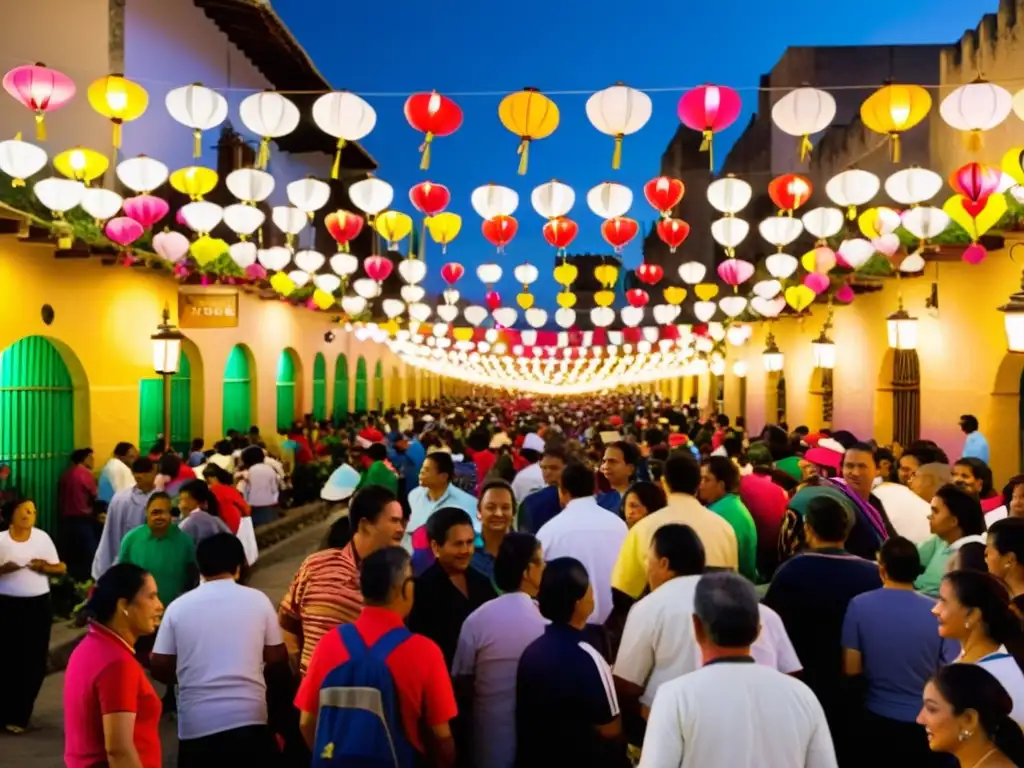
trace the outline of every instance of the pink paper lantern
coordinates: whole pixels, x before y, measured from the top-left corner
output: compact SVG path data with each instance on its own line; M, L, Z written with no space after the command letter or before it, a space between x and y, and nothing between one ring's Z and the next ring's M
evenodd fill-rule
M814 272L806 275L803 280L803 284L812 290L816 294L820 294L829 287L830 281L827 275Z
M835 300L841 303L846 304L850 303L855 299L855 294L852 288L849 284L844 284L837 289L834 295Z
M144 229L148 229L167 215L169 211L169 204L161 198L151 195L143 194L127 198L123 202L123 208L126 215L139 223Z
M246 278L253 281L258 281L265 280L267 276L267 271L263 266L257 263L255 263L246 267L245 274Z
M144 231L142 225L134 219L125 216L112 219L106 223L105 229L105 233L108 239L124 248L128 247L140 237L141 237Z
M976 265L983 261L987 255L987 250L979 243L973 243L965 249L962 255L962 259L969 264Z
M367 258L364 262L364 270L369 278L381 283L389 277L393 269L393 264L388 258L378 255L374 255Z
M708 84L693 89L683 94L678 103L677 110L680 121L690 129L701 132L703 136L701 150L709 153L710 165L713 170L713 134L727 128L735 122L739 116L742 106L739 94L731 88Z
M20 66L8 71L2 81L4 89L24 106L35 113L36 127L36 138L41 141L46 139L45 113L54 111L64 105L75 95L76 89L74 82L67 76L58 71L50 69L41 64Z
M727 284L733 287L737 286L749 279L754 274L755 268L753 264L741 259L730 258L718 265L717 270L720 277Z
M188 238L180 233L166 230L154 236L152 242L154 250L157 254L169 262L174 263L181 261L188 252L190 245Z

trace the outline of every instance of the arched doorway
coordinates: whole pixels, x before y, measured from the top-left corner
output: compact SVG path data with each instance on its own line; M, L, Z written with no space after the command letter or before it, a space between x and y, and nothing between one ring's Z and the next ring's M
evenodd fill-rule
M278 359L276 374L276 424L279 434L285 434L290 430L298 415L297 376L298 362L297 355L293 349L283 349Z
M357 361L355 376L354 410L356 414L362 415L366 413L368 408L368 397L367 386L368 384L366 362L364 357L360 355Z
M71 452L75 449L75 421L76 389L69 367L55 345L42 336L30 336L19 340L0 353L0 466L9 467L10 475L6 481L0 481L0 488L8 489L33 499L38 507L38 527L55 534L58 517L57 482L68 465Z
M252 371L254 367L251 352L245 344L239 344L232 348L225 367L222 394L223 411L222 422L222 429L225 435L232 430L245 432L254 424L253 411L254 396L253 388Z
M192 366L188 352L183 345L180 355L178 371L171 379L171 445L179 454L187 455L192 437ZM140 381L140 430L139 445L140 451L144 454L157 443L164 431L163 378L149 378Z
M332 416L335 423L348 416L349 409L349 384L347 358L345 354L340 354L336 359L334 378L334 386Z
M981 429L991 444L1000 446L1000 450L992 452L991 465L997 484L1001 484L1014 475L1024 472L1024 355L1017 353L1006 353L997 370L987 412L977 413L981 422ZM953 419L960 414L952 414Z
M374 381L374 387L373 391L374 395L375 410L380 413L384 411L385 407L385 400L383 366L382 362L378 360L375 366Z
M318 422L326 418L326 402L327 396L326 373L326 363L324 355L318 352L314 359L312 389L312 414L314 419Z

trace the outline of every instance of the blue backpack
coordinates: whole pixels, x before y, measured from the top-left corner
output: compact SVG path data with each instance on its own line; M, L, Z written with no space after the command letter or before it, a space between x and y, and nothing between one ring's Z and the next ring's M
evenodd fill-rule
M319 710L312 764L314 768L340 767L349 768L407 768L413 765L414 751L404 733L397 690L386 660L395 649L412 635L405 627L398 627L382 635L373 646L368 647L354 625L346 624L337 628L350 658L327 674L321 686L319 696Z

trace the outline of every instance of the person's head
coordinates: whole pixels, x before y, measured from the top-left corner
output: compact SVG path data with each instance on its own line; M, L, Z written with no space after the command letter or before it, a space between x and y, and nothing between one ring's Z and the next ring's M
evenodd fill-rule
M804 528L808 544L813 548L830 547L843 547L853 527L854 522L846 506L834 498L827 496L819 496L809 500L804 517Z
M717 427L723 429L727 428L730 424L730 420L728 415L724 414L718 414L715 419L715 423Z
M870 495L874 481L878 473L874 455L874 449L869 443L861 442L855 442L847 448L844 454L842 467L843 477L852 490L865 499ZM834 434L833 439L837 439Z
M71 463L74 465L79 465L83 466L87 469L92 469L94 465L94 453L92 448L83 448L72 451L71 458Z
M570 625L582 630L594 609L594 596L586 568L580 561L570 557L561 557L549 561L544 568L538 599L541 614L554 624Z
M414 583L410 555L403 547L390 545L374 551L363 559L360 568L360 588L365 605L372 607L386 608L396 613L404 619L412 609L414 601Z
M163 454L157 462L158 473L172 479L176 478L180 472L182 462L176 454L168 452Z
M671 453L665 463L662 479L663 487L667 494L680 493L696 496L701 478L701 471L700 466L689 451L683 450L678 450Z
M118 459L128 466L131 467L139 455L137 448L132 444L128 442L120 442L116 444L113 453L114 457Z
M0 508L0 518L5 528L13 528L20 531L28 531L35 526L37 511L34 501L30 498L16 497L5 502Z
M512 593L520 590L534 598L539 592L545 566L541 544L533 535L526 533L510 532L503 539L498 551L494 566L494 583L502 593Z
M240 457L242 464L246 469L264 463L265 456L265 452L259 445L250 445L242 450Z
M899 481L905 485L909 485L911 477L920 466L934 463L949 464L948 457L934 442L921 440L908 445L901 455L898 464L898 473Z
M427 456L421 467L419 475L419 482L421 486L430 490L440 492L447 488L454 476L454 464L451 455L445 452L435 452Z
M1024 765L1024 736L1019 725L1010 717L1015 703L998 679L981 665L957 663L942 667L925 686L922 705L916 722L924 727L930 749L935 752L954 754L968 748L979 754L987 754L990 749L996 748L1015 765Z
M476 535L469 514L460 508L446 507L438 510L431 515L426 524L427 536L436 560L447 573L464 573L468 568L473 555Z
M203 476L210 485L226 485L230 486L234 484L234 479L231 473L216 464L211 462L206 464L203 470Z
M147 457L137 457L130 466L134 477L137 488L144 493L149 493L154 489L157 472L157 468L154 462Z
M559 482L559 497L563 506L576 499L586 498L594 495L594 473L585 465L576 461L568 463L562 472Z
M923 573L923 569L917 547L913 542L901 536L895 536L888 539L882 544L877 556L880 572L883 582L901 585L910 585Z
M1003 488L1003 502L1007 509L1009 517L1024 517L1024 474L1012 477Z
M747 451L747 460L755 469L759 468L768 469L772 467L773 461L772 454L766 443L762 441L754 441L749 447Z
M649 514L657 511L665 507L667 503L666 495L661 487L652 482L640 481L633 484L623 496L620 513L630 528Z
M918 496L930 504L939 488L952 482L952 475L948 464L935 462L917 466L908 476L907 486Z
M712 504L718 501L728 494L738 492L740 476L739 469L731 459L721 456L711 456L703 464L701 468L701 477L698 492L699 499L708 504Z
M204 580L209 580L230 577L235 580L239 579L246 562L244 549L240 540L234 534L227 532L215 534L204 539L199 543L196 549L196 557L200 574Z
M83 609L83 616L116 631L128 640L155 633L163 610L153 576L139 566L129 563L119 563L110 567L98 580Z
M190 444L190 452L194 453L203 451L204 445L204 439L200 437L196 437L198 438L193 438Z
M706 554L700 538L690 526L677 523L663 525L657 529L652 537L647 560L647 579L651 590L656 589L670 579L680 576L689 576L703 573L706 566Z
M198 479L194 479L185 482L180 488L178 494L178 507L184 517L197 509L200 509L219 517L219 508L215 497L206 482Z
M153 492L147 500L146 511L146 523L152 532L159 535L165 533L172 524L172 499L166 492Z
M233 452L233 445L231 439L219 440L215 445L215 449L218 455L225 456L231 456Z
M706 661L725 652L749 653L749 648L756 640L760 631L760 615L757 595L752 583L745 578L732 572L723 571L705 574L699 581L694 594L693 621L695 638Z
M973 415L969 414L965 414L960 417L959 421L959 425L962 431L966 434L970 434L979 430L979 423L977 418Z
M505 534L510 530L516 511L516 501L511 486L503 480L491 480L486 482L481 489L477 506L477 513L483 530L495 533Z
M1008 582L1012 579L1019 582L1024 576L1024 518L1012 518L1008 517L997 521L988 530L988 537L986 551L986 563L988 571L993 575Z
M396 496L390 490L380 486L370 485L356 492L349 501L349 515L353 536L359 536L361 556L365 556L365 550L372 551L400 543L404 532L404 524L402 508Z
M1009 643L1013 646L1021 633L1020 620L1011 608L1009 592L1003 583L987 572L971 570L960 570L945 574L940 585L939 598L932 611L938 619L939 636L963 643L972 638L985 638L1000 645Z
M619 441L606 445L601 465L600 470L613 488L620 488L629 484L636 472L636 467L639 461L639 453L635 445L623 441Z
M557 485L561 476L561 474L567 462L565 448L560 444L549 441L545 444L545 448L540 461L540 466L543 480L546 485Z
M931 512L929 522L931 532L950 543L966 536L983 534L985 530L984 516L979 499L975 494L966 491L957 485L947 484L938 489L931 503Z
M952 468L952 479L955 484L967 491L975 494L982 498L987 498L992 495L993 487L992 471L983 460L972 457L964 457L955 462Z
M894 481L896 461L893 453L891 449L884 447L875 448L874 455L877 472L877 477L881 478L883 482L889 482Z
M951 555L947 563L946 571L951 572L957 570L974 570L984 572L988 571L986 552L986 545L976 541L971 541L963 544Z

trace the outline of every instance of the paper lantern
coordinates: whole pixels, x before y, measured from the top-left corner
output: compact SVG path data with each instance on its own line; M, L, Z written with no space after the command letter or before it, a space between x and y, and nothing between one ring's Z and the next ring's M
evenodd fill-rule
M275 181L273 176L265 171L252 168L234 170L226 176L225 182L231 194L245 203L254 204L267 200L275 188Z
M612 182L604 182L592 188L587 195L587 203L591 210L599 217L603 219L611 219L623 216L629 211L633 200L633 193L628 187Z
M694 302L693 307L693 311L696 318L701 322L708 322L714 315L718 309L717 305L714 301L703 300Z
M390 206L394 197L393 187L386 182L376 177L371 176L366 179L353 183L348 189L349 197L353 204L367 215L372 222L373 217Z
M547 219L552 219L566 216L571 210L575 202L575 192L570 186L555 180L537 186L531 193L531 203L538 214Z
M814 301L816 294L812 289L805 285L801 284L787 288L784 294L786 303L796 311L801 312L809 306Z
M270 248L258 250L257 257L259 261L266 269L274 271L281 271L290 263L292 254L288 248L281 246L275 246Z
M741 259L729 258L718 265L717 270L718 274L726 284L735 288L753 276L754 272L754 265Z
M772 120L779 129L788 134L800 138L799 156L802 163L806 160L813 148L810 137L826 129L834 120L836 113L836 101L827 91L810 87L801 87L790 91L777 101L772 108Z
M664 269L659 265L644 262L635 271L637 279L646 284L652 286L658 283L662 278L664 274Z
M337 179L339 175L342 151L346 143L360 141L372 131L376 123L376 112L365 100L348 91L333 91L317 98L313 105L312 112L314 121L323 132L337 139L336 151L331 173L331 179Z
M25 179L39 172L47 164L47 153L42 148L28 142L22 141L19 134L17 138L0 142L0 170L12 178L12 187L25 186Z
M367 300L361 296L344 296L341 301L342 308L348 316L353 317L361 315L365 310L368 304Z
M348 252L350 242L356 238L362 230L364 222L362 217L343 209L327 214L324 220L325 228L338 245L339 252Z
M218 179L218 173L210 168L191 166L174 171L170 176L169 180L172 188L182 194L186 195L193 201L200 200L215 189Z
M639 232L639 225L635 220L625 217L617 217L603 222L601 226L601 235L618 254Z
M526 309L525 314L526 322L532 327L537 329L542 328L547 322L548 318L548 314L545 310L538 308L533 307Z
M915 85L891 84L882 87L867 98L860 108L861 120L868 129L889 137L891 158L894 163L900 162L900 135L923 121L932 107L932 98L925 88Z
M45 207L54 214L55 218L62 218L63 214L80 204L86 188L82 182L55 177L51 177L36 182L33 186L33 193Z
M455 132L462 125L463 115L461 108L451 99L433 91L412 94L405 102L404 111L406 119L414 129L425 134L425 139L420 148L421 155L420 170L429 169L432 142L435 137L445 137Z
M481 230L486 240L497 248L498 253L503 253L505 246L514 238L518 228L518 223L513 217L500 215L482 222Z
M223 220L226 226L241 237L243 241L263 225L266 215L258 208L248 205L236 203L225 207L223 213Z
M169 211L169 204L163 199L153 195L143 194L124 199L121 204L127 216L137 221L145 229L149 229L165 217Z
M477 327L486 320L488 313L487 309L478 305L471 305L464 308L462 312L464 317L472 326Z
M650 205L664 217L670 217L672 209L682 200L685 193L685 185L678 179L665 176L660 176L647 182L644 186L644 195Z
M649 301L649 295L645 290L638 288L634 288L625 292L626 299L630 306L635 307L645 307Z
M620 169L623 138L637 132L645 126L652 114L652 102L650 97L642 91L620 84L618 84L597 92L589 97L586 103L586 112L589 120L600 132L614 137L615 141L612 163L612 169Z
M781 211L791 214L797 209L801 207L810 199L813 188L809 179L797 174L785 174L772 180L768 188L769 196L774 203Z
M315 272L323 266L326 260L324 256L316 250L299 250L294 255L293 259L297 267L304 272L311 273Z
M59 71L47 68L42 64L17 66L6 73L3 79L3 86L7 93L28 109L35 113L36 129L36 139L40 141L46 140L45 114L57 110L73 98L76 91L75 84L70 78Z
M921 206L904 212L901 216L902 225L909 232L923 241L936 237L947 229L950 223L950 216L940 208Z
M380 284L371 279L365 278L361 278L354 281L352 286L357 295L366 300L370 300L379 296L382 290Z
M784 280L791 276L797 269L799 265L798 261L794 256L784 253L774 253L764 259L765 266L771 276L779 280Z
M96 112L110 120L113 126L112 133L112 141L114 149L119 149L121 145L123 124L137 119L143 115L148 105L148 94L143 87L119 74L113 74L98 79L88 87L87 96L91 106Z
M837 264L837 255L829 246L823 245L815 248L805 253L801 260L802 265L807 271L824 275L833 269Z
M421 259L407 258L398 263L398 270L403 280L408 284L416 284L422 282L427 273L427 267L425 262Z
M668 286L663 291L663 297L670 305L677 306L683 302L687 295L687 290L678 286Z
M137 193L149 193L161 186L169 178L169 170L166 165L159 161L144 155L139 156L121 161L116 167L116 173L120 181L131 190Z
M115 216L122 207L123 199L118 193L102 188L87 188L84 193L80 205L85 212L94 218L97 224ZM2 156L2 145L0 145L0 156Z
M183 259L188 252L190 245L188 238L178 232L166 230L155 235L152 240L153 250L161 257L173 264Z
M388 210L378 215L375 220L375 230L388 242L388 250L397 251L399 242L410 234L413 224L411 217L404 213L392 210Z
M523 285L525 290L539 278L538 269L533 265L528 263L524 263L516 266L513 272L516 281Z
M942 188L943 180L941 176L933 171L921 168L908 168L896 172L887 178L884 185L886 194L897 203L904 205L917 205L932 199Z
M719 307L726 316L730 318L734 318L740 315L747 307L748 301L745 297L733 295L721 298L718 303Z
M390 259L379 255L372 255L364 260L363 266L364 270L369 278L382 284L390 275L393 270L393 264Z
M335 275L326 273L324 274L318 274L314 275L313 280L315 285L319 290L329 294L334 294L341 286L341 279Z
M725 249L728 256L734 255L734 250L746 237L749 232L748 222L729 216L713 221L710 228L713 239Z
M782 289L782 285L780 281L776 279L764 280L759 281L752 286L752 290L756 296L769 300L778 296Z
M681 314L681 307L672 305L662 304L655 306L652 311L653 316L658 325L668 325L674 322L677 317Z
M261 138L255 166L258 169L266 169L270 156L270 141L293 133L299 124L301 116L297 106L285 96L274 91L263 91L246 97L239 105L239 115L244 127Z
M803 225L800 219L783 216L774 216L764 219L759 225L759 232L765 240L781 249L795 241L803 233Z
M478 279L487 286L492 286L501 280L503 270L499 265L494 263L486 263L478 266L476 272Z
M290 246L295 238L305 227L308 222L306 214L298 209L290 206L274 206L271 211L271 218L273 222L280 230L286 234L286 242Z
M609 307L597 307L590 310L590 318L593 325L602 328L611 325L615 319L615 311Z
M695 285L701 282L706 274L707 268L703 263L693 261L683 263L677 270L681 279L688 284Z
M471 195L471 203L475 211L484 219L491 219L498 216L512 216L518 206L520 196L515 191L505 186L490 183L475 189Z
M736 91L725 86L705 85L693 89L682 95L677 106L678 116L682 123L691 129L702 133L703 139L700 149L709 153L709 167L713 170L714 166L713 145L713 134L727 128L735 122L741 112L741 99Z
M528 169L529 148L532 141L545 138L551 135L559 124L559 109L553 101L534 88L528 88L505 96L500 103L498 109L499 118L506 129L520 138L518 150L520 157L518 169L519 175L524 175ZM568 210L553 215L564 215Z
M223 220L223 209L215 203L204 201L188 203L178 211L187 226L199 235L208 234Z
M847 209L848 219L855 220L857 212L857 207L866 204L877 195L881 185L877 176L867 171L856 169L850 169L842 172L832 177L826 184L826 195L839 207Z
M940 104L939 111L943 120L954 129L964 132L968 150L974 152L979 151L982 146L982 133L998 126L1008 117L1013 108L1013 98L1007 90L998 85L985 81L979 77L974 82L960 86L946 96Z
M340 251L329 258L329 264L332 271L336 274L342 277L347 277L357 272L359 267L359 261L356 257L349 253Z
M786 301L784 297L778 296L772 299L767 299L757 296L750 301L750 308L762 316L768 318L773 318L778 316L786 306Z
M327 204L331 195L331 187L325 182L308 176L291 182L286 186L286 194L291 205L307 214L311 221L315 213Z
M430 306L424 303L416 302L410 302L408 309L410 317L414 320L420 323L425 323L429 318L433 310Z
M574 309L564 307L557 310L554 315L556 324L560 327L567 329L573 327L576 322L576 313Z
M544 238L551 246L557 249L556 255L564 255L565 250L574 240L578 232L578 225L572 219L563 216L547 220L542 229Z
M54 168L65 177L77 181L81 181L87 186L94 180L102 176L109 166L109 161L106 156L99 152L86 148L78 147L57 154L53 159Z
M806 231L819 240L825 240L838 234L843 228L845 220L843 212L836 208L824 207L818 207L804 214L801 218Z
M450 202L451 198L450 192L446 186L428 181L424 181L413 186L410 190L409 195L412 205L420 212L428 216L433 216L442 212Z
M671 253L675 253L677 248L685 241L690 232L690 225L681 219L667 218L658 219L656 226L657 235L669 248Z
M104 228L104 233L109 240L123 248L127 248L142 236L144 230L141 224L134 219L124 216L115 218L107 222Z
M949 180L950 186L960 195L966 198L964 207L972 216L976 216L984 207L989 198L998 191L1000 181L1002 174L998 169L972 162L964 165L952 173Z
M742 210L751 200L753 191L749 183L727 174L727 176L717 180L708 185L707 192L707 198L712 207L725 215L734 215Z
M501 307L493 310L492 315L498 325L507 328L512 327L515 323L519 313L514 308L508 307Z
M229 110L227 100L217 92L198 83L174 89L168 92L165 98L165 105L168 112L174 120L191 129L193 133L193 158L200 158L202 150L202 132L217 127L226 120Z
M453 286L464 275L464 266L456 262L450 262L443 265L440 273L442 278L448 285Z
M802 282L804 287L806 287L813 291L816 296L825 291L830 285L830 281L827 275L815 272L805 275Z
M446 253L447 245L451 243L460 232L462 220L460 216L454 213L446 211L426 219L425 224L432 239L442 247L442 253Z

